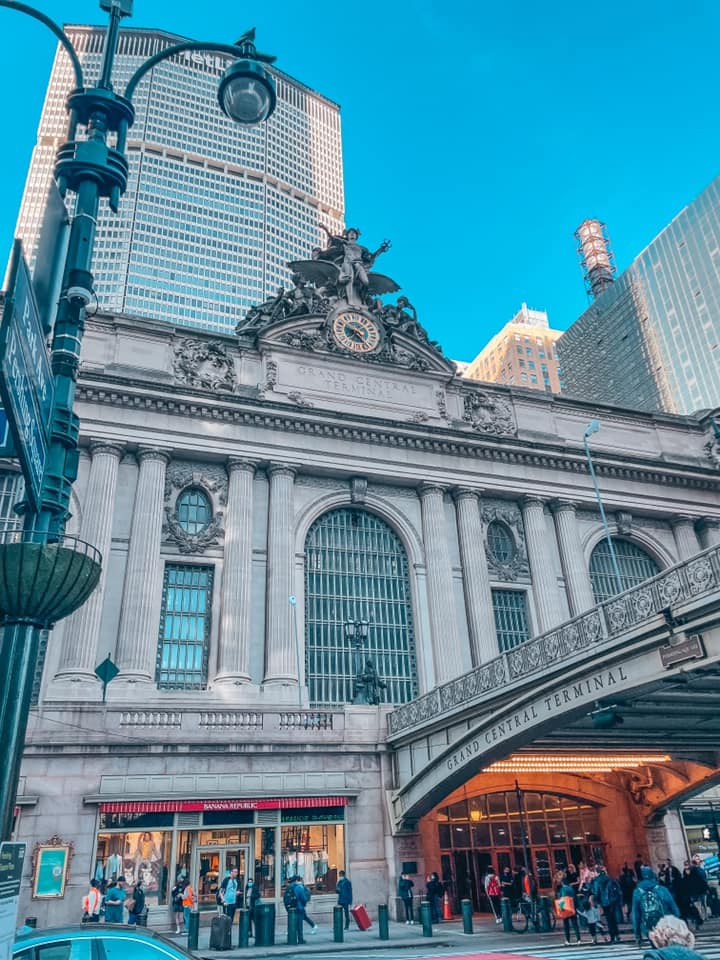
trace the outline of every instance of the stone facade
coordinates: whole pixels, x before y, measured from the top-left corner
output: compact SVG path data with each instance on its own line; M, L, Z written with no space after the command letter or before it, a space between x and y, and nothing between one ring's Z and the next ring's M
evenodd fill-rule
M720 514L720 474L705 452L711 428L697 417L639 414L536 393L460 380L449 362L424 350L423 370L366 361L341 351L318 351L300 329L270 331L253 346L213 336L219 382L193 376L187 365L211 340L201 333L179 340L170 326L126 317L101 316L88 321L77 400L83 449L72 528L104 550L103 581L86 607L54 630L48 646L40 709L32 714L22 776L17 836L34 844L57 833L76 847L65 899L23 906L47 923L74 920L95 860L100 804L279 798L301 799L308 808L330 796L344 804L344 859L358 900L376 904L379 890L393 890L402 860L424 861L418 838L392 837L387 802L393 787L391 756L385 741L388 706L324 706L310 703L305 673L305 541L312 524L331 509L354 506L380 517L397 534L406 552L419 694L498 655L491 591L511 587L525 593L530 635L553 627L593 603L587 565L603 535L581 441L588 421L599 418L603 428L593 448L610 527L642 546L662 568L716 541ZM198 689L163 689L156 682L165 567L169 563L197 564L213 570L210 623L204 681ZM198 534L182 531L175 514L178 497L189 487L201 490L210 504L213 522ZM491 522L503 523L517 550L513 564L489 553L483 539ZM109 653L120 669L104 702L93 668ZM321 915L336 899L319 895L312 902Z

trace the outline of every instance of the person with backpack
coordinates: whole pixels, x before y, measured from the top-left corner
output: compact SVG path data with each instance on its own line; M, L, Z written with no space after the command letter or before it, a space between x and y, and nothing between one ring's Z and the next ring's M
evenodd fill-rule
M220 896L225 915L227 915L232 923L236 909L238 897L238 872L237 868L232 868L228 876L223 879L220 890Z
M403 902L405 913L405 923L409 925L414 924L413 895L414 882L412 881L407 873L402 873L398 883L398 894Z
M338 899L337 904L343 908L345 923L345 930L349 930L350 920L349 909L353 901L353 897L352 884L346 876L345 871L340 870L336 890Z
M297 875L294 879L293 889L296 901L296 907L298 918L298 931L299 943L302 927L302 923L305 922L309 924L311 928L310 932L314 935L317 931L317 925L308 915L306 911L311 898L311 894L308 888Z
M671 892L658 882L654 872L650 867L645 866L641 867L641 879L633 893L631 917L634 934L639 947L648 938L648 934L665 915L670 914L679 917L679 911Z
M126 906L128 910L128 924L137 925L145 910L145 893L142 887L142 881L138 880L132 892L131 896L126 902Z
M620 943L619 931L617 917L622 899L622 891L619 882L609 876L604 865L600 864L598 868L598 873L591 885L591 890L596 904L600 906L607 925L608 935L612 943Z
M500 882L493 868L489 867L484 883L486 893L494 915L496 924L502 922L501 913L501 902L502 894Z

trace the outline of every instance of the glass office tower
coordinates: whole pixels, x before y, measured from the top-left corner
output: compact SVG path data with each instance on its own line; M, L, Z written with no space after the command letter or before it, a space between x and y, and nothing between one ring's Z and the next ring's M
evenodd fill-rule
M591 400L609 402L641 409L685 413L720 406L720 176L691 203L638 255L623 275L603 291L557 342L568 393Z
M278 287L291 284L286 261L308 257L323 237L319 222L336 232L343 228L344 198L339 106L311 89L274 70L278 99L276 111L265 125L247 128L231 123L217 105L217 83L230 58L214 54L183 53L156 66L141 82L134 97L136 119L128 137L129 183L117 216L102 202L94 264L99 309L230 333L249 307L274 295ZM55 59L16 229L33 261L56 150L66 137L65 97L74 85L69 59L60 47ZM150 30L121 30L114 77L115 88L121 93L132 74L150 55L182 38ZM65 28L80 57L88 84L95 81L99 71L104 31L86 25Z

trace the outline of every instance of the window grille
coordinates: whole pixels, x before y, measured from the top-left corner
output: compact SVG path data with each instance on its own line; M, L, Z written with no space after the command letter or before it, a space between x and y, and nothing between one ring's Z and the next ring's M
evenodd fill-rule
M658 574L661 570L654 559L643 549L630 541L614 537L612 541L619 568L623 591L638 585ZM589 566L590 575L594 596L597 603L603 602L618 593L616 579L609 547L607 540L603 539L597 544L592 553Z
M488 525L487 532L487 541L488 549L493 558L499 563L508 563L512 560L515 550L513 539L505 525L497 521L493 521Z
M383 702L399 704L413 699L417 694L416 662L407 555L398 537L384 521L362 510L344 508L328 512L318 519L309 531L305 547L305 665L311 705L339 705L353 701L353 681L366 657L370 657L387 687L382 693ZM369 620L368 640L358 653L344 637L345 621Z
M166 564L164 576L161 619L156 671L156 680L159 687L181 689L203 689L206 684L211 612L212 589L214 568L209 566Z
M209 499L203 491L197 488L189 488L181 493L176 503L176 514L178 522L185 532L192 535L200 533L208 526L212 517L212 506Z
M0 534L21 528L21 518L13 509L14 505L23 499L25 490L23 478L21 474L13 472L0 472Z
M529 628L527 612L526 596L524 591L515 590L493 589L492 594L493 608L498 644L500 652L505 652L529 639Z

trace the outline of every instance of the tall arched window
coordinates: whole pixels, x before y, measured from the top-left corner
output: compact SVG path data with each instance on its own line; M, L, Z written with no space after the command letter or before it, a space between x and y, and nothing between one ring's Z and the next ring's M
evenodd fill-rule
M417 695L416 663L407 556L400 539L383 520L365 511L351 508L340 508L324 514L311 527L305 543L305 638L306 678L311 705L337 705L353 702L353 679L366 656L371 658L386 687L382 692L382 702L398 704L409 701ZM345 638L344 623L358 620L368 620L368 639L358 652Z
M634 587L658 574L660 569L655 561L644 549L625 539L611 538L617 559L623 591ZM591 555L589 569L595 601L599 603L617 594L618 590L609 547L605 538L596 545Z

